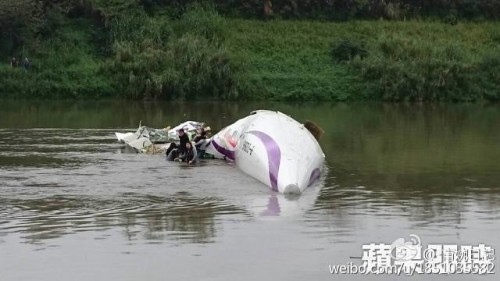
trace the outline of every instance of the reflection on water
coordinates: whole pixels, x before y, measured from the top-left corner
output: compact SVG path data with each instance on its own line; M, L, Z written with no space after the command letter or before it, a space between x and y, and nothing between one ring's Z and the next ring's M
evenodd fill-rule
M3 221L0 229L5 232L13 232L20 233L23 239L30 243L41 242L46 239L57 238L64 235L82 231L100 231L112 228L120 228L127 240L162 240L169 238L182 242L197 243L213 242L216 233L215 216L245 214L245 210L226 204L215 198L196 198L187 193L177 193L166 198L151 195L143 196L139 194L132 193L121 195L120 198L98 199L82 196L57 196L29 199L0 199L0 204L5 207L0 208L0 212L7 221Z
M144 280L144 271L132 266L145 260L151 263L147 280L164 280L166 267L173 280L213 280L298 279L331 280L327 264L349 262L349 257L360 256L360 245L372 242L387 243L415 232L427 243L475 244L486 243L500 250L500 238L496 234L500 229L500 107L475 105L441 105L323 104L319 105L202 103L149 103L113 101L89 102L34 102L2 101L0 106L0 251L8 254L0 256L0 271L10 280L61 280L74 272L79 272L75 280L96 279L86 273L99 271L100 264L115 260L117 265L101 273L102 280ZM321 141L327 160L321 182L296 199L269 192L266 187L222 161L205 161L193 168L165 161L164 157L135 154L116 143L113 131L134 130L140 120L145 124L156 127L176 124L187 119L204 121L217 130L258 107L284 111L298 120L313 120L326 131ZM65 274L59 275L46 269L55 265L51 257L60 255L79 261L78 253L87 249L87 255L97 263L67 264ZM343 280L378 279L371 276L334 276ZM17 269L28 264L36 271L21 274ZM439 280L440 276L415 276L415 280ZM457 276L462 280L475 280L476 276ZM189 269L194 264L200 267L198 273ZM488 276L480 280L495 280Z

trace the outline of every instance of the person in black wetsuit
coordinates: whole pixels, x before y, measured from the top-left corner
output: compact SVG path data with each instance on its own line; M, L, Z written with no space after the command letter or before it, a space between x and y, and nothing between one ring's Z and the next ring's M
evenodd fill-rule
M186 144L190 142L189 139L188 135L185 133L183 129L179 129L178 134L179 132L179 138L180 142L179 147L179 155L182 155L186 153L187 147L186 149Z
M167 159L171 161L181 157L185 154L186 150L186 143L189 143L189 138L187 134L185 133L183 129L179 129L178 131L179 137L180 142L178 146L174 143L172 143L166 151Z

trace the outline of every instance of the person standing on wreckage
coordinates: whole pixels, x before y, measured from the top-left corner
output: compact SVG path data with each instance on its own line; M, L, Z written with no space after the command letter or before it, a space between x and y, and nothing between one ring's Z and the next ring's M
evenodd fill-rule
M178 131L180 143L178 147L175 143L171 143L169 147L166 152L167 158L167 160L172 161L178 158L183 157L187 150L186 145L190 141L188 136L182 128L178 130Z

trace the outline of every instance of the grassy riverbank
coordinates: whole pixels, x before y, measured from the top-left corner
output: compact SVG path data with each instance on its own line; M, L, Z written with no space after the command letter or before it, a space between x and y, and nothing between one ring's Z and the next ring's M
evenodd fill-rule
M0 68L1 96L36 98L92 98L101 97L182 99L357 100L408 101L495 101L500 99L500 22L446 24L439 22L413 21L355 21L339 23L300 20L296 21L274 20L269 21L230 19L219 16L216 12L196 7L175 21L161 15L149 16L142 13L114 20L104 28L96 27L92 21L83 18L59 20L52 33L29 44L17 54L32 58L33 66L27 73L22 68L12 69L6 62Z
M66 20L56 27L50 36L42 39L34 40L16 54L19 57L29 57L32 61L32 65L27 72L22 67L12 68L8 62L9 57L5 57L7 61L0 66L0 95L7 95L11 97L34 98L90 98L121 95L112 89L110 77L102 71L107 62L108 58L100 54L100 47L95 39L96 31L91 21L80 19L78 20Z
M500 23L464 23L453 26L441 23L425 22L415 22L359 21L344 23L332 23L301 21L273 21L269 22L238 20L227 21L229 34L228 47L237 60L246 61L252 83L259 85L273 98L293 99L360 100L384 100L397 101L406 100L449 101L498 100L500 96ZM354 55L352 59L338 61L336 57L332 57L332 48L338 46L348 46L339 52L352 50L365 51L363 57Z

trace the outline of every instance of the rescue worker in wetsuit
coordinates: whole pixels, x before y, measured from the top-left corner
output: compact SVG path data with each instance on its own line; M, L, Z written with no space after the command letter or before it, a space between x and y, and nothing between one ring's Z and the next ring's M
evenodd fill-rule
M187 134L183 129L179 129L178 131L180 143L179 146L179 155L182 156L186 151L186 144L190 142L189 138Z
M178 130L178 132L180 142L178 147L175 143L171 143L170 147L166 150L167 159L171 161L181 157L186 151L186 144L189 143L189 138L187 134L185 132L182 128Z

